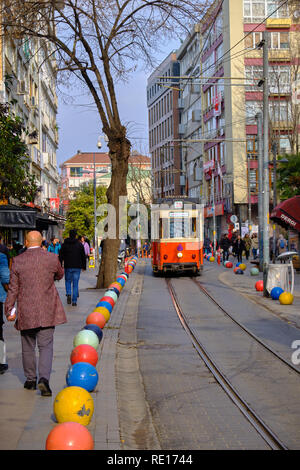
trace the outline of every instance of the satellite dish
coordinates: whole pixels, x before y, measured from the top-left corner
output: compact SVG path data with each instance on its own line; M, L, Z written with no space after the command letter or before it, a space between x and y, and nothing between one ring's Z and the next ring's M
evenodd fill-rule
M295 10L293 14L294 18L300 18L300 10Z

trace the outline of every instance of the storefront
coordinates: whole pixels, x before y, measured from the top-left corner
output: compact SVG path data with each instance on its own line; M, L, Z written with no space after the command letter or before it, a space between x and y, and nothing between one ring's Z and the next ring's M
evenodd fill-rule
M49 218L48 214L43 214L36 209L26 206L21 207L11 204L7 204L3 205L0 205L0 232L7 244L12 244L14 241L23 245L24 241L25 233L30 230L39 230L45 237L51 227L57 226L58 222Z

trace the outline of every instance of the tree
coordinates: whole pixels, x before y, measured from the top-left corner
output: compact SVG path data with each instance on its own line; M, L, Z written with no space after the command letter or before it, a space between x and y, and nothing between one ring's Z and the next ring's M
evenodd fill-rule
M83 185L76 194L75 198L70 201L63 237L68 237L70 229L76 229L79 235L87 236L88 240L93 240L94 236L94 197L93 184L92 182L88 185ZM97 207L101 204L106 203L106 189L102 186L98 186L96 190L96 195Z
M37 191L37 185L34 177L30 172L30 158L28 154L28 150L22 138L26 130L21 118L10 114L9 104L0 104L0 199L8 200L11 198L17 199L22 202L33 202Z
M300 194L300 154L294 154L290 155L284 155L284 158L287 158L288 163L284 163L280 164L280 156L278 162L278 166L277 170L278 176L278 181L277 185L280 192L280 199L284 200Z
M118 239L108 239L104 246L102 259L98 277L97 287L107 286L115 279L119 246L119 196L126 196L126 181L131 144L128 138L126 125L121 121L115 84L126 79L129 73L135 71L138 61L142 59L147 65L153 65L155 47L161 42L162 36L173 37L189 30L189 26L200 19L211 2L206 0L124 0L45 0L38 2L27 0L3 0L2 21L5 33L15 37L39 37L49 41L56 46L57 69L65 75L64 82L69 83L72 75L84 85L94 100L99 116L99 125L108 139L109 154L112 167L112 176L107 192L107 202L115 207L117 223L116 231Z

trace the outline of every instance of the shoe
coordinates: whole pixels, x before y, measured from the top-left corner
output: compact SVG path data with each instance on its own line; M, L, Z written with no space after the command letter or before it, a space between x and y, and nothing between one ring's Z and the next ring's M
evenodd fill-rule
M52 392L49 386L49 384L48 380L42 377L39 381L38 383L38 387L41 392L41 395L44 396L52 396Z
M77 306L77 303L76 302L72 302L72 306Z
M67 303L70 304L71 304L71 295L67 295Z
M0 374L4 374L8 369L8 364L0 364Z
M30 390L36 390L36 380L30 381L31 380L26 380L26 382L24 384L24 388Z

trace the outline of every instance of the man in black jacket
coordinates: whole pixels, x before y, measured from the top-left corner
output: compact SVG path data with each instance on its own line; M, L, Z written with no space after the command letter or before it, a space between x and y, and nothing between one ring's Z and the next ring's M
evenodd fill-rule
M59 255L60 262L64 265L65 275L65 282L67 299L67 303L71 305L71 296L72 298L72 306L76 306L79 293L78 286L80 277L81 269L86 270L86 258L83 245L77 238L76 230L70 230L69 234L69 238L65 239L64 243L62 245ZM72 291L72 285L73 287L73 294Z

